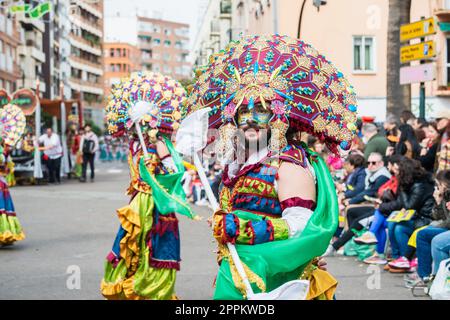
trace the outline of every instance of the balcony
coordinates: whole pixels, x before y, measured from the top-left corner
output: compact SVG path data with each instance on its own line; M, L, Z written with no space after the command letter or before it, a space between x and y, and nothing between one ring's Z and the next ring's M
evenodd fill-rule
M45 54L43 51L38 49L33 46L24 46L22 45L18 47L18 54L24 56L30 56L36 60L42 63L45 63L46 59Z
M442 0L442 5L441 7L434 10L434 15L436 15L439 21L444 22L450 22L450 1L448 0Z
M436 96L446 97L450 97L450 84L447 86L439 86L436 92Z

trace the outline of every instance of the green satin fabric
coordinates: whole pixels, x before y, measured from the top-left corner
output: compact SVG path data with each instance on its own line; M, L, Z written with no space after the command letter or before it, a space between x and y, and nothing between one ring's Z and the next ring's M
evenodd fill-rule
M257 245L235 245L242 261L257 275L263 280L266 286L266 291L271 291L285 283L299 278L304 269L314 258L323 255L338 225L338 204L333 180L322 158L317 157L317 162L311 161L317 177L317 206L305 229L300 236L286 240L274 241ZM244 299L242 293L235 287L230 270L230 265L225 257L220 266L216 282L216 288L213 299ZM247 212L234 211L238 216L247 219L260 219L260 217ZM255 293L262 291L252 282L252 287Z
M153 175L149 173L143 158L140 162L140 172L142 180L152 188L152 193L155 204L159 212L163 215L176 212L176 213L184 215L192 219L195 215L186 200L186 196L181 184L181 180L185 171L183 163L181 158L168 138L164 137L165 142L167 146L178 171L177 173L158 175Z

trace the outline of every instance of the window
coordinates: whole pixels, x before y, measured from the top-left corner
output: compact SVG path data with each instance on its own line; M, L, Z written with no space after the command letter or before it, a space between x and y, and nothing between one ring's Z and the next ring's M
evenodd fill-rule
M358 72L366 72L371 71L371 72L375 71L374 62L374 57L375 53L374 46L374 37L358 36L353 37L353 71Z
M171 34L171 30L169 29L164 29L164 34L168 36L172 35Z
M127 49L123 48L122 51L122 57L127 57Z
M110 57L114 57L114 50L112 47L110 50Z
M171 55L167 53L164 53L163 56L163 60L165 61L169 61L171 57Z
M155 38L153 41L154 45L160 45L160 41L161 43L160 39Z
M165 40L164 43L165 46L168 47L171 45L171 41L169 40Z

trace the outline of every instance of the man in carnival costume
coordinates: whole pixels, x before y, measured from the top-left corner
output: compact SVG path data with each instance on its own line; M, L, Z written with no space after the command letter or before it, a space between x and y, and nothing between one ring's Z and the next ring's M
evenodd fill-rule
M331 275L317 267L318 258L324 253L337 227L338 221L338 205L333 182L324 162L319 156L296 139L302 133L313 134L325 143L332 152L338 153L339 149L348 150L356 129L356 100L352 88L340 72L312 47L297 39L277 35L273 36L249 36L229 45L227 49L211 57L209 65L203 69L188 99L187 113L191 114L203 108L211 108L209 115L209 128L219 129L219 139L216 150L226 164L223 175L223 183L219 200L221 209L213 214L213 233L219 245L218 258L220 267L216 280L215 299L244 299L247 291L227 248L226 243L236 244L236 248L254 292L269 292L291 280L304 279L311 281L307 299L333 299L337 282Z
M8 174L8 160L9 154L12 149L21 138L24 132L26 123L24 114L20 108L12 104L7 104L0 111L0 129L1 133L0 142L0 186L1 190L0 195L0 245L10 245L25 238L22 228L16 215L13 202L9 191L7 182L5 178Z
M101 293L108 299L176 299L174 290L176 273L180 266L180 246L177 213L194 218L192 211L186 202L180 182L184 172L182 161L171 143L170 136L177 128L181 117L180 108L185 99L185 91L179 82L157 73L135 73L114 88L112 98L106 109L109 132L117 137L128 134L130 150L129 161L131 180L128 192L131 198L129 205L117 210L120 226L112 250L108 255L105 267L105 274L101 284Z

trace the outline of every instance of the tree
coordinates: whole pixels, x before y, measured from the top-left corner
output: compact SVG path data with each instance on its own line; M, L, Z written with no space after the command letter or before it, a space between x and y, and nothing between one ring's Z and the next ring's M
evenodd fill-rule
M401 111L411 109L411 85L400 85L400 49L401 45L400 40L400 25L410 23L411 0L389 0L388 34L387 55L387 112L400 116Z

